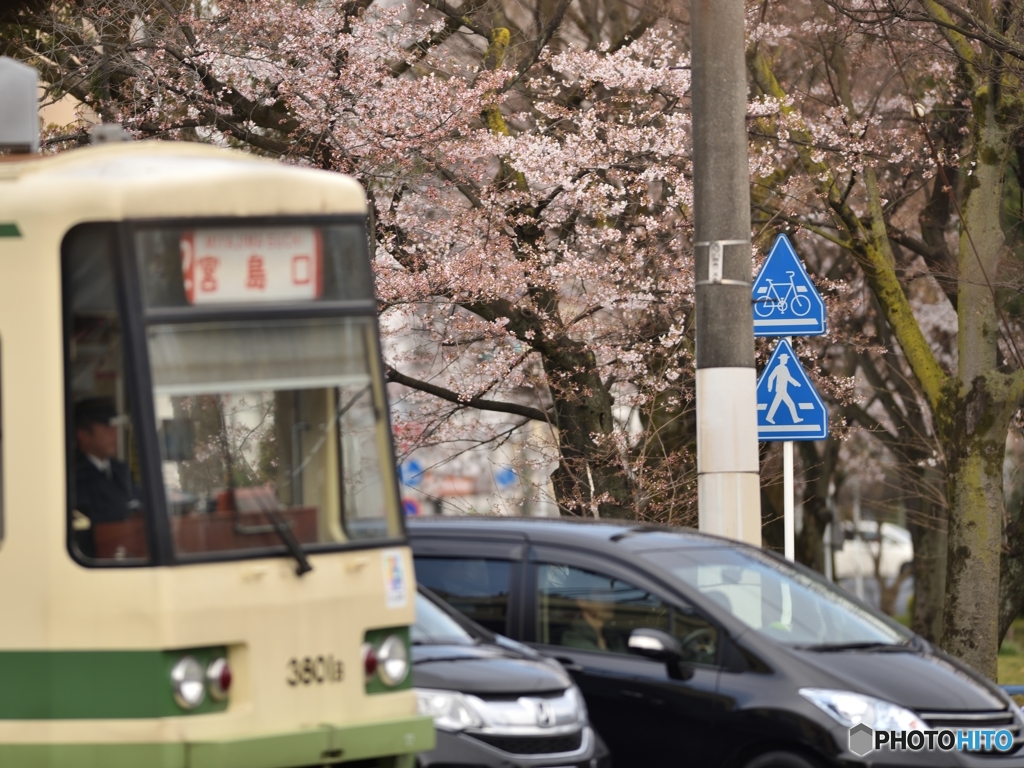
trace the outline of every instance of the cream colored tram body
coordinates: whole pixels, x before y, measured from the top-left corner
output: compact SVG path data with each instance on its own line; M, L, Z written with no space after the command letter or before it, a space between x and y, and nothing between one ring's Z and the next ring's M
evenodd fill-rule
M432 724L417 714L408 667L408 626L414 617L414 575L400 517L366 239L364 193L352 179L195 144L140 142L90 147L47 158L25 155L0 161L0 409L2 433L2 536L0 548L0 765L14 768L55 767L265 768L332 765L412 765L414 753L433 746ZM107 457L85 453L99 433L113 437ZM119 492L100 492L111 477L121 483Z

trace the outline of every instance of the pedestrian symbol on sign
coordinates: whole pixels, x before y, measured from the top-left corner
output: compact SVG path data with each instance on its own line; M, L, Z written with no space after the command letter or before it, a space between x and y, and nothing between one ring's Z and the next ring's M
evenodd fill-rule
M758 439L763 442L774 441L817 440L826 438L828 434L828 411L796 356L789 341L783 338L778 343L757 384L757 405Z
M798 415L796 406L788 392L788 386L791 384L796 387L802 386L791 374L787 365L789 354L779 354L778 362L769 375L767 384L769 392L774 390L776 394L767 415L768 424L775 424L774 416L780 404L785 403L788 407L794 423L800 423L804 421Z

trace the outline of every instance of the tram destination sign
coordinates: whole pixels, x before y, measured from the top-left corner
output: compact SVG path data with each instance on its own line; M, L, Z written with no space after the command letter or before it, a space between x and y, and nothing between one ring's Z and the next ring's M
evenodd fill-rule
M222 229L200 229L184 232L180 240L184 286L187 299L193 305L210 304L316 300L322 293L322 253L319 233L312 227L290 227L286 228Z

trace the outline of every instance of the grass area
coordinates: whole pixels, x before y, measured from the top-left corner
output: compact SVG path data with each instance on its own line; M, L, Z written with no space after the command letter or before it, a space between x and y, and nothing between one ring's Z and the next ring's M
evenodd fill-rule
M1013 623L1000 649L998 660L998 683L1005 685L1024 685L1024 618L1018 618Z

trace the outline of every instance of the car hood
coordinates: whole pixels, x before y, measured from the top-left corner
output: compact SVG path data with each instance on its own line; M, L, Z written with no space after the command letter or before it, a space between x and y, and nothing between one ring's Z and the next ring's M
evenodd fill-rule
M572 684L566 673L543 660L527 658L502 647L488 644L468 645L431 645L415 645L412 650L414 687L452 690L481 695L525 695L563 691Z
M823 652L790 649L805 663L815 667L822 672L821 678L833 677L835 681L828 686L867 694L920 712L998 710L1006 708L1006 702L991 685L945 655L928 649L901 651L857 651Z

